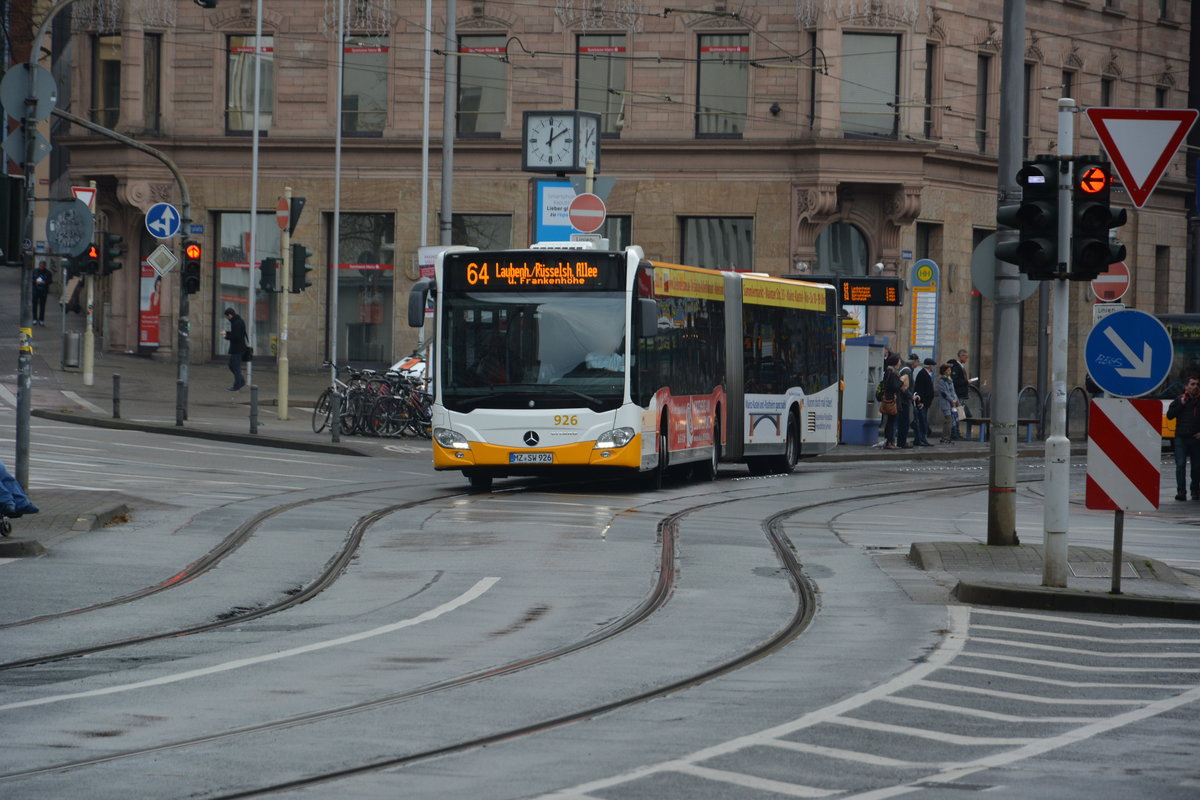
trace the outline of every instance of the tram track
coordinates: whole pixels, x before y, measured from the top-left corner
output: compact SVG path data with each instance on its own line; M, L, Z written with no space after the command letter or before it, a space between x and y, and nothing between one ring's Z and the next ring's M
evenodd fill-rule
M261 787L218 796L225 798L252 797L317 785L465 751L563 726L687 689L742 668L785 647L805 630L816 610L815 587L808 580L783 529L786 521L797 514L862 499L868 495L836 497L789 508L761 521L762 530L792 584L797 603L787 623L766 640L721 663L649 689L536 722L445 745ZM1 776L0 780L20 778L125 759L329 720L422 697L492 678L511 674L572 654L625 633L653 615L668 601L676 579L675 559L680 526L687 517L698 512L751 499L743 496L704 503L672 514L658 522L659 560L656 580L642 603L627 615L587 637L544 652L514 660L503 665L378 698L207 735ZM907 486L886 492L871 492L872 499L916 492L933 492L980 487L980 482L924 488Z

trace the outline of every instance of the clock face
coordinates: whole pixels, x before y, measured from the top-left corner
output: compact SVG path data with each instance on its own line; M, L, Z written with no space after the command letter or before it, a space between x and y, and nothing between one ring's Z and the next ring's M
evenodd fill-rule
M575 144L575 120L573 116L564 114L531 114L527 118L524 146L527 167L531 169L559 169L564 170L574 168Z
M587 161L592 160L594 168L599 168L599 143L600 139L599 120L592 116L580 116L579 120L580 130L580 143L578 153L578 168L582 170L586 169Z

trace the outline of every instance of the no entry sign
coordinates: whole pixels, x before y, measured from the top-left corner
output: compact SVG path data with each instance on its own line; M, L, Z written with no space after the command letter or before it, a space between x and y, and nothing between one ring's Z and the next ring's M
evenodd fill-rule
M1118 300L1126 294L1130 285L1130 272L1126 263L1122 261L1109 265L1107 271L1100 273L1090 284L1092 292L1099 300L1109 302Z
M571 202L568 208L568 219L572 226L581 233L593 233L603 225L606 217L606 208L602 199L595 194L585 193L576 196Z

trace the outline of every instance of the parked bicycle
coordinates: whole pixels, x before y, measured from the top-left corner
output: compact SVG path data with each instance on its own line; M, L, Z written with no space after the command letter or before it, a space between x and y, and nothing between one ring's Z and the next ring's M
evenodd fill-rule
M391 393L391 385L375 371L368 369L358 370L351 367L336 365L326 361L324 365L335 370L334 386L327 388L318 396L313 410L312 427L314 433L320 433L332 422L335 388L340 399L339 432L350 435L366 429L366 417L375 399ZM341 379L342 372L346 372L346 380Z
M423 381L390 371L386 376L390 391L386 396L376 398L366 416L365 433L385 437L414 436L431 438L431 417L432 395L425 391Z

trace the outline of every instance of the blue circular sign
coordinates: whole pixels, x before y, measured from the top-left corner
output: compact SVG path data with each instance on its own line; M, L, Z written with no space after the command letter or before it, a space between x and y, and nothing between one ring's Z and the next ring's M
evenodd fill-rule
M1094 326L1086 341L1085 358L1088 371L1095 383L1107 393L1120 397L1138 397L1153 391L1168 376L1173 358L1173 344L1165 326L1153 315L1137 310L1127 309L1110 314Z
M159 202L153 205L146 213L145 224L146 228L151 235L159 239L169 239L177 235L181 226L181 216L172 204Z

